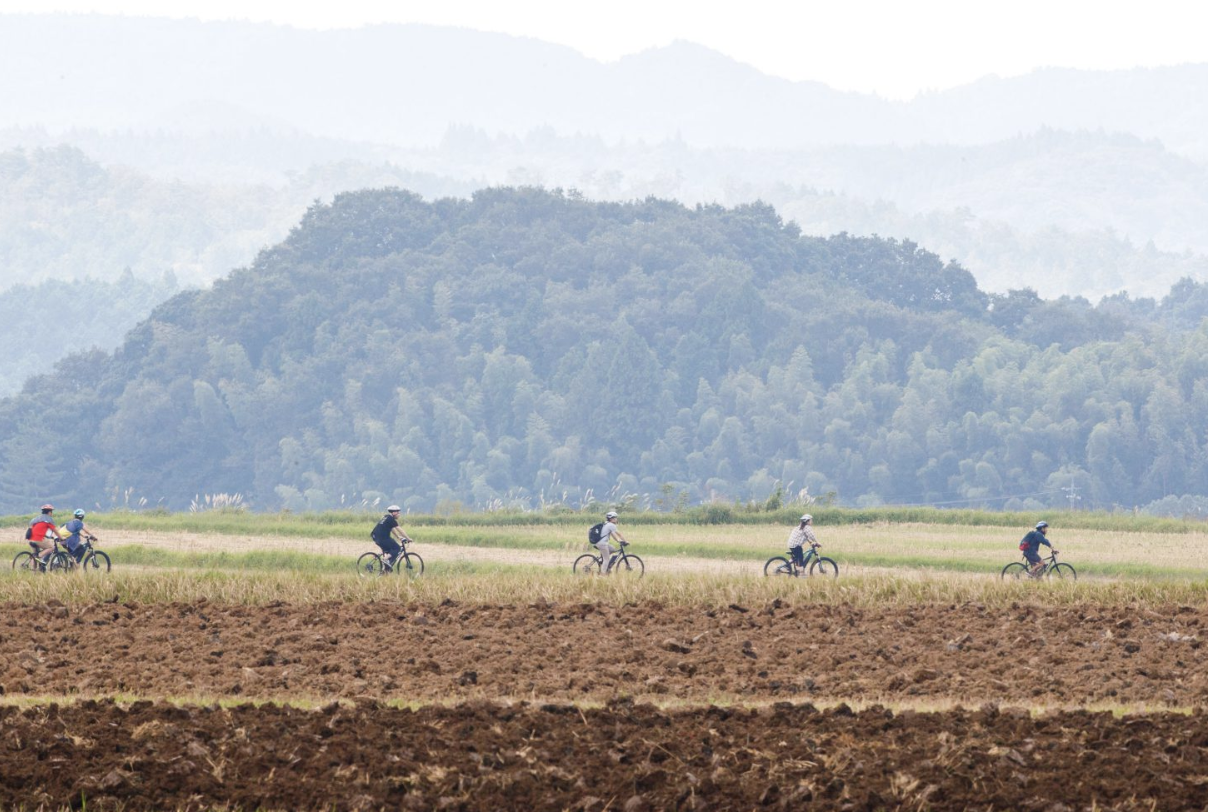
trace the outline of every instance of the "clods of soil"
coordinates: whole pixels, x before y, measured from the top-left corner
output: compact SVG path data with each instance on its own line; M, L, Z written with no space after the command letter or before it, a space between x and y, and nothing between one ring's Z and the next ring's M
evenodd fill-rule
M485 703L407 710L366 702L307 711L287 706L187 707L141 701L125 709L109 701L85 701L69 706L0 709L0 807L110 809L314 809L578 810L743 809L1009 809L1026 810L1199 809L1208 805L1208 721L1202 715L1154 714L1132 718L1080 711L1040 715L994 707L933 713L893 712L877 707L854 713L845 706L822 711L809 704L780 703L757 710L712 708L672 711L620 701L593 710L560 704L507 706Z
M420 701L515 700L567 701L625 696L655 700L766 702L781 700L1001 703L1054 706L1135 705L1188 707L1208 703L1208 610L1186 607L1139 611L1127 607L993 608L977 605L856 607L772 604L715 608L656 605L460 605L448 600L438 606L394 603L246 606L191 604L52 606L1 605L0 693L45 696L242 697L262 699L327 701L337 697Z

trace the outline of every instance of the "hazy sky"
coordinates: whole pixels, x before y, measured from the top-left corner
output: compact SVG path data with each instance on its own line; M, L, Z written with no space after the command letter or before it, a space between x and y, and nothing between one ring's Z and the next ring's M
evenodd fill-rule
M603 62L681 38L705 45L774 75L796 80L817 80L839 89L875 92L891 98L908 98L919 92L967 83L987 74L1016 75L1044 66L1108 69L1208 61L1208 42L1199 12L1204 3L1185 0L1010 0L801 0L797 2L685 0L612 0L592 3L551 0L344 0L323 3L287 0L0 0L0 12L77 12L265 21L309 28L357 27L366 24L420 22L500 32L564 44Z

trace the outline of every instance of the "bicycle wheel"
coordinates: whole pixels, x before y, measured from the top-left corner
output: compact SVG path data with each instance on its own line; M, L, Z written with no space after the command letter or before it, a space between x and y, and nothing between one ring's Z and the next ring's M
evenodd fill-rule
M572 572L577 575L591 576L600 574L602 565L601 559L589 553L578 556L574 562L572 568Z
M357 559L356 566L358 575L363 578L374 576L380 576L385 570L385 565L381 558L378 554L371 552L366 552Z
M637 579L643 577L644 573L644 564L640 557L630 554L626 554L622 556L619 555L614 558L611 568L611 572L622 578L631 579Z
M30 551L24 551L17 554L14 558L12 564L12 569L17 571L30 572L37 572L41 570L37 563L35 556Z
M763 570L765 576L780 576L795 577L797 573L789 560L782 556L778 556L769 559L765 564Z
M1075 581L1077 580L1076 570L1070 565L1066 563L1057 563L1048 571L1047 575L1052 579Z
M67 553L60 551L51 554L48 566L49 571L67 571L73 569L75 562L73 558Z
M81 563L82 569L86 572L109 572L111 567L110 557L104 551L93 551L86 555Z
M835 561L826 557L817 557L811 563L809 569L809 575L814 576L815 574L822 577L838 577L838 567Z
M1028 569L1025 564L1018 562L1012 562L1004 567L1001 573L1002 580L1021 580L1028 576Z
M424 562L418 554L411 552L400 555L401 561L396 561L394 565L394 571L403 576L413 578L423 574L424 568Z

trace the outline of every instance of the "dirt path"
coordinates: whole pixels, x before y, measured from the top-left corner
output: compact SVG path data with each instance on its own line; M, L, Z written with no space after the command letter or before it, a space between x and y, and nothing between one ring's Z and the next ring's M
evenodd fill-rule
M180 552L202 553L217 552L243 553L264 550L292 551L309 554L346 556L351 563L360 553L370 550L372 546L334 537L321 539L269 536L119 531L106 532L104 547L136 545ZM413 548L428 563L453 562L471 562L501 564L518 564L568 570L576 557L588 551L586 545L565 551L497 548L420 542ZM755 555L748 561L726 560L685 556L643 556L640 544L630 550L643 557L649 572L670 573L733 574L739 576L761 576L765 561L779 551ZM841 574L851 576L891 573L905 579L924 579L931 576L927 570L915 568L888 568L857 566L840 561ZM944 577L986 577L986 574L945 573Z

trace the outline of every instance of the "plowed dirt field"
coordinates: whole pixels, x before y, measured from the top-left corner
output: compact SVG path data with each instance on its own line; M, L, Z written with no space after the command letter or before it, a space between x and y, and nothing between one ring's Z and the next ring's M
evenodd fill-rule
M1002 702L1082 707L1096 703L1188 706L1208 703L1208 647L1203 646L1208 610L1176 606L1161 611L1095 607L1063 608L899 605L870 610L838 606L765 605L706 608L658 605L460 605L448 600L439 606L393 603L245 606L193 604L0 605L0 692L10 695L108 695L229 697L326 702L339 697L429 702L472 699L605 700L619 696L660 701L756 700Z
M39 605L0 604L0 763L0 808L177 809L673 809L1198 809L1208 806L1208 721L1195 708L1208 703L1204 607L989 607L978 605L891 605L873 609L809 604L712 607L536 603L527 605L364 603L246 606L197 603L65 605L56 601ZM1145 707L1145 714L1117 716L1086 707Z
M671 711L621 702L586 710L567 705L504 707L483 703L407 710L365 703L310 711L287 707L183 708L143 701L126 708L88 701L72 707L0 708L0 744L5 762L0 801L10 806L84 806L90 809L203 809L217 800L240 809L586 810L725 809L1035 809L1200 809L1208 804L1208 723L1203 716L1160 715L1119 719L1108 713L1060 712L1038 717L991 707L924 714L871 708L855 713L844 706L820 712L810 705L774 705L763 709Z

